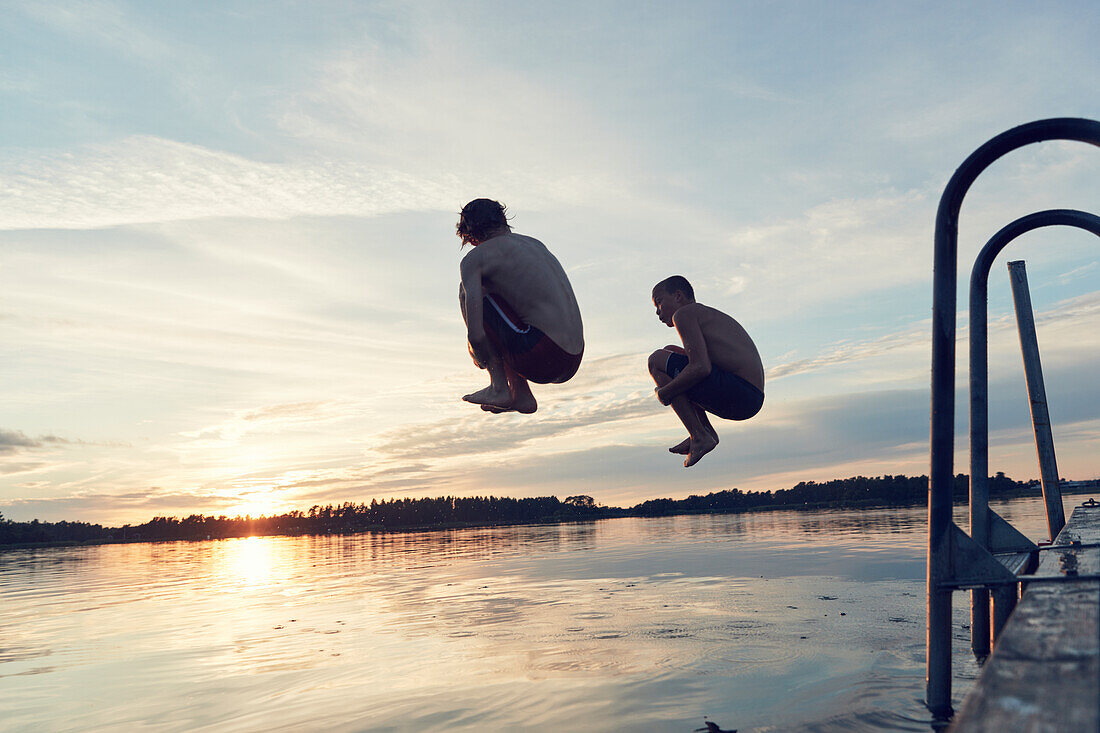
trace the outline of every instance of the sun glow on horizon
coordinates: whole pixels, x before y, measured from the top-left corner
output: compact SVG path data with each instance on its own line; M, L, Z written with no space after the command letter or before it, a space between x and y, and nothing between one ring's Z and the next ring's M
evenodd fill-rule
M280 515L292 510L287 503L277 498L271 493L257 493L242 498L240 502L231 506L224 512L227 516L236 517L247 517L255 519Z

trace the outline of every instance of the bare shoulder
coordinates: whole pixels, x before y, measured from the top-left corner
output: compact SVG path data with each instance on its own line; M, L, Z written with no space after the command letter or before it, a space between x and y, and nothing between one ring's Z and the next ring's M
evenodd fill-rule
M744 333L744 329L738 321L728 314L716 308L696 302L684 306L678 310L674 316L674 322L678 327L685 326L697 327L709 338L715 337L722 338L741 338Z
M468 263L475 263L484 256L484 253L480 247L473 247L463 255L460 265L464 266Z
M512 233L503 238L511 241L517 244L523 244L545 250L547 249L545 244L536 238L526 235Z
M473 248L464 255L460 263L460 272L479 271L485 267L487 262L492 259L492 251L484 249L484 244Z
M727 313L716 308L698 303L692 304L699 307L699 312L698 318L709 323L720 324L718 323L730 324L730 323L739 325L735 319Z
M495 237L479 244L464 256L463 263L468 261L472 264L477 264L483 267L506 259L516 254L517 248L523 248L528 242L542 245L538 241L526 236L511 233Z
M687 303L675 311L672 318L674 325L686 325L690 323L699 323L708 316L708 311L713 311L715 310L699 303Z

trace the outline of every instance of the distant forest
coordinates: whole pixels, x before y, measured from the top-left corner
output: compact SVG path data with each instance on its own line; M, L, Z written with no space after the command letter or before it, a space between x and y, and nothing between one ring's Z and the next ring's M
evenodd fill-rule
M496 525L567 522L629 516L651 517L703 513L728 513L777 509L805 509L923 504L927 499L928 477L886 476L878 477L854 477L823 482L802 482L789 489L759 492L732 489L680 499L652 499L628 508L599 506L590 495L574 495L561 500L554 496L530 498L470 497L410 498L319 506L270 517L191 515L183 518L158 516L143 524L110 527L82 522L17 522L0 518L0 547L142 541L199 540L268 535L342 534L375 531L398 531ZM1018 482L999 472L991 478L990 493L995 498L1039 493L1038 481ZM957 474L954 489L956 501L966 500L969 483L967 474Z

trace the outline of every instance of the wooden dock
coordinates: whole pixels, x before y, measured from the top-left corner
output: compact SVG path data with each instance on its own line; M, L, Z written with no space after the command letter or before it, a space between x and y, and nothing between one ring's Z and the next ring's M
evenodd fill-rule
M1054 549L1043 551L1035 576L1094 576L1085 580L1029 584L1004 628L972 691L966 698L950 729L957 732L986 731L993 733L1023 732L1080 733L1100 733L1100 583L1095 578L1100 572L1100 504L1078 506L1053 544ZM1080 546L1061 549L1079 542Z

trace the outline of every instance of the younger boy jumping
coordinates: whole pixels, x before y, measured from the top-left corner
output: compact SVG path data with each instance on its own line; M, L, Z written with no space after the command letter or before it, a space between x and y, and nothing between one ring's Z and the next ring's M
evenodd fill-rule
M684 347L669 345L652 353L649 359L649 370L656 384L656 396L663 405L670 405L689 433L689 437L668 451L686 456L684 466L689 468L717 446L719 439L707 416L707 412L724 419L745 420L758 413L764 401L764 371L759 354L750 336L736 320L723 312L695 301L693 288L683 276L675 275L660 282L653 288L652 297L659 321L677 329Z

